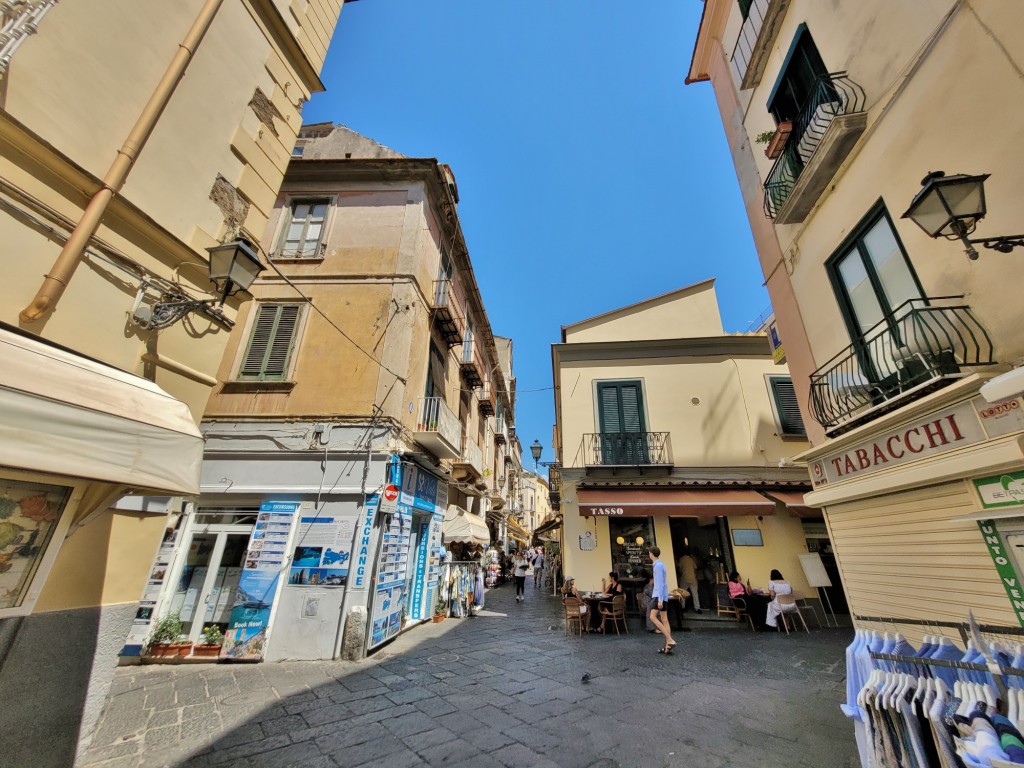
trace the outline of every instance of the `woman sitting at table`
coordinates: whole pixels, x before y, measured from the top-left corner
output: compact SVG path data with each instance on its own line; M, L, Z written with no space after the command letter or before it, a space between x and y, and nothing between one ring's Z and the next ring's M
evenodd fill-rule
M783 613L783 609L778 600L778 596L783 595L792 595L793 591L791 586L783 577L779 570L773 569L770 574L770 579L768 587L768 593L771 600L767 607L766 624L770 627L777 629L777 618Z
M567 576L562 586L561 593L563 598L569 597L573 597L577 599L582 599L578 591L575 586L575 579Z
M617 574L614 571L609 573L609 579L606 581L603 577L602 582L602 592L609 595L609 599L610 599L618 595L624 595L624 590L623 586L618 580Z
M730 598L733 599L744 596L749 592L742 582L740 575L737 571L733 571L730 575L728 585Z

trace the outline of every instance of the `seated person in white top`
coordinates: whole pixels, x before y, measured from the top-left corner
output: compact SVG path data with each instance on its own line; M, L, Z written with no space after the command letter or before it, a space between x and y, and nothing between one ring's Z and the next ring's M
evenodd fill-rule
M771 627L777 628L777 618L783 612L783 608L778 601L778 595L791 595L793 592L791 585L785 580L779 570L773 569L770 574L770 581L768 587L769 595L772 599L767 608L766 624Z

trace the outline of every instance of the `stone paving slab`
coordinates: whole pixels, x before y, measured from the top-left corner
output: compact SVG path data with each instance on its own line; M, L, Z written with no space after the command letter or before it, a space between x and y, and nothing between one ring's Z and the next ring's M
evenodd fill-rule
M659 637L641 631L633 620L630 636L565 636L557 598L528 589L525 603L516 603L510 586L490 591L482 616L414 627L366 661L119 668L94 739L77 768L232 768L239 766L326 768L453 766L536 768L637 768L672 766L691 768L858 768L852 729L837 707L845 694L844 650L850 630L823 630L797 635L753 634L705 621L691 623L694 631L675 635L680 644L672 657L658 655Z

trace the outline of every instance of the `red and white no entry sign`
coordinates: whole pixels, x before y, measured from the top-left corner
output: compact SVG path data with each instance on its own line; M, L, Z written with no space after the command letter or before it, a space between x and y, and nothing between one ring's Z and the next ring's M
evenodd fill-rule
M394 501L398 498L399 490L397 486L393 484L389 484L384 488L383 495L384 499L388 501Z

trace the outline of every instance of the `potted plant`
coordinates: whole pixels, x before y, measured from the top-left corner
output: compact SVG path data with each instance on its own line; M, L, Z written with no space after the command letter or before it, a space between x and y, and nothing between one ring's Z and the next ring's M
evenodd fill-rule
M199 657L215 657L219 656L224 639L224 636L219 626L215 625L206 626L201 634L202 643L193 647L193 655Z
M447 607L444 601L439 598L436 604L432 619L433 623L439 623L445 619L447 611Z
M173 612L158 620L147 645L147 654L156 657L188 656L192 646L182 634L182 621L178 612Z
M766 156L770 159L774 159L780 156L786 145L793 128L793 122L789 120L784 120L779 123L774 131L761 133L756 136L755 142L761 144L767 144L765 151Z
M400 622L400 629L404 629L407 623L407 610L404 604L401 611Z

